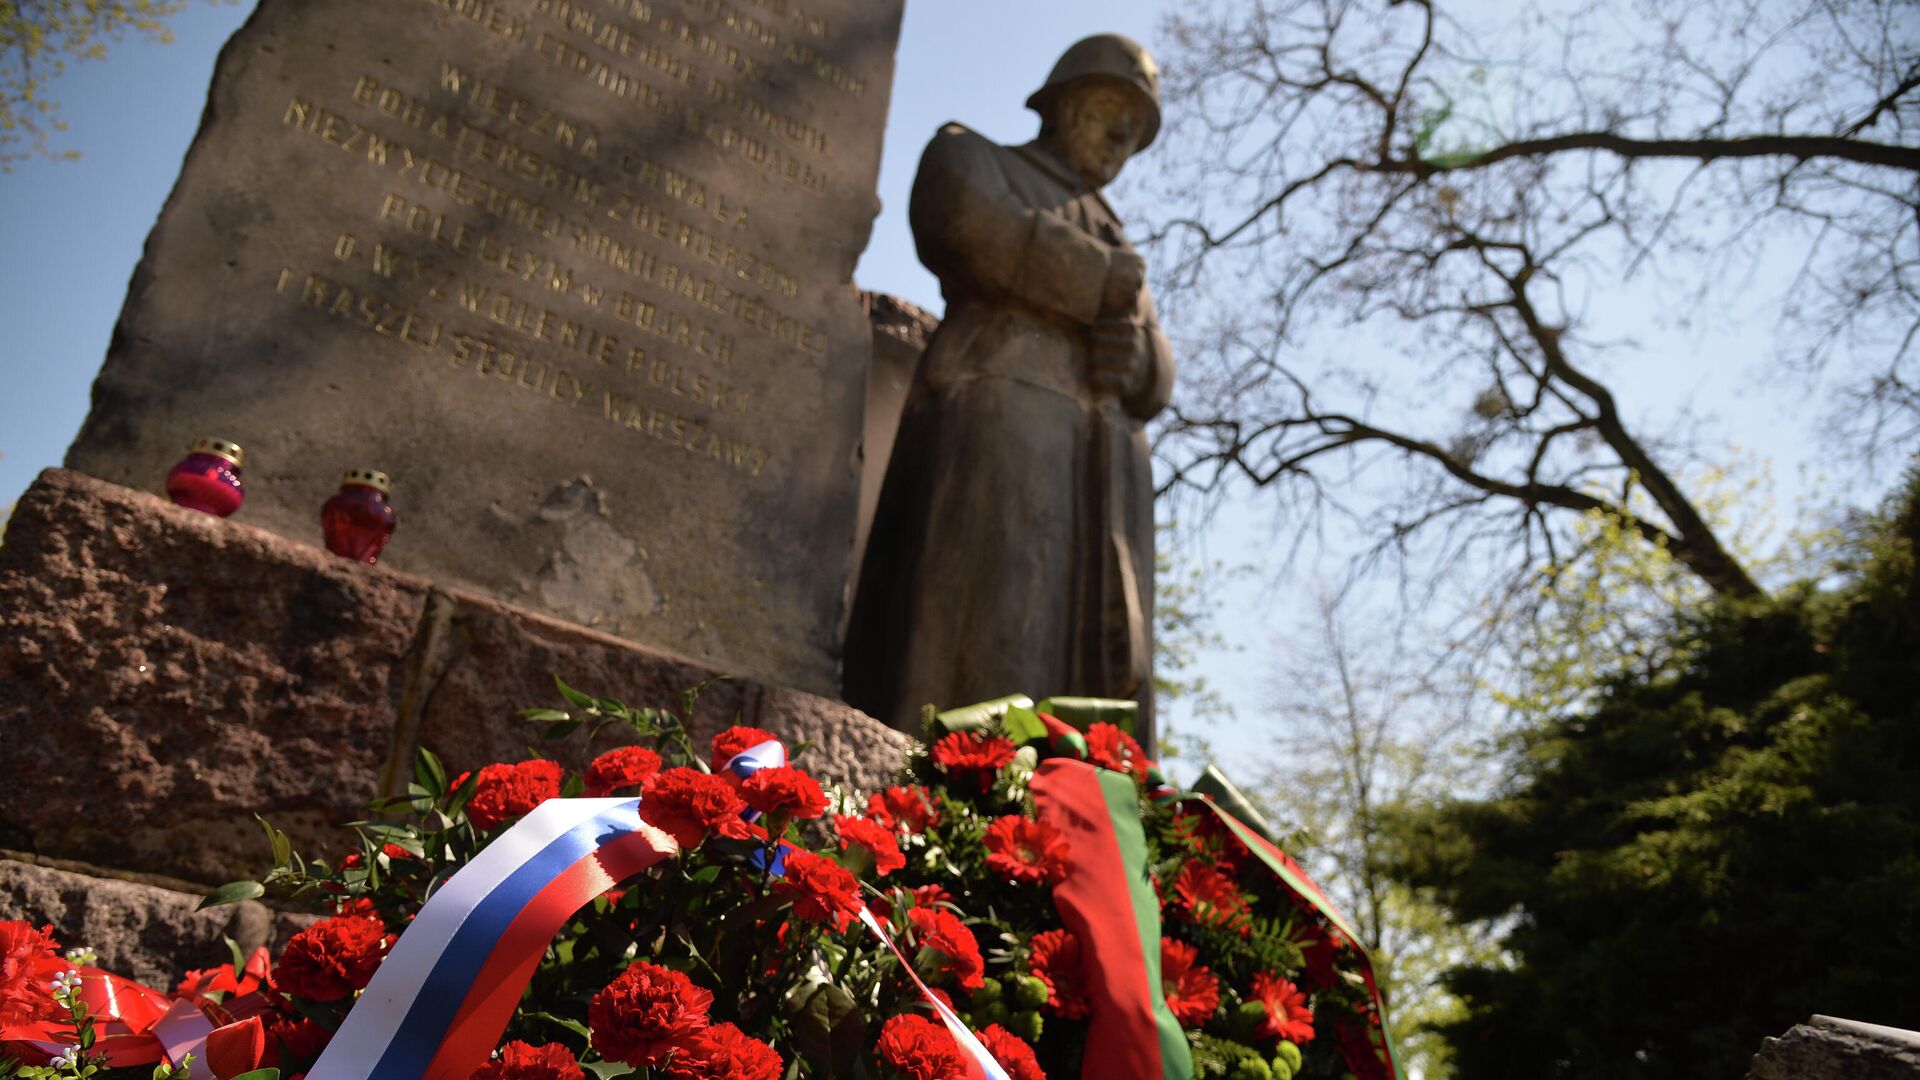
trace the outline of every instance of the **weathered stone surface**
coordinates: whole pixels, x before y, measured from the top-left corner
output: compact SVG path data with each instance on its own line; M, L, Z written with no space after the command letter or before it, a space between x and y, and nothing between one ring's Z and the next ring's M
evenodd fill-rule
M0 734L10 777L0 798L0 846L217 883L257 871L267 850L252 813L259 812L310 848L338 838L330 826L359 816L392 749L405 658L420 623L428 586L417 579L336 559L325 552L70 472L49 469L23 497L10 520L0 555Z
M517 719L518 710L535 705L564 706L552 681L556 675L586 693L679 711L681 694L721 674L704 665L639 647L607 635L511 608L475 594L454 592L439 615L441 625L427 678L438 676L425 691L418 742L438 753L453 771L526 758L529 745L576 768L598 752L633 739L622 729L608 729L589 747L583 731L559 742L539 742L541 726ZM814 745L799 763L824 777L870 790L886 783L903 761L908 738L839 702L746 679L729 678L712 683L699 693L691 719L697 746L703 749L711 735L734 722L775 730L793 747L811 739Z
M1753 1060L1747 1080L1909 1080L1920 1075L1920 1032L1819 1015L1815 1015L1778 1038L1766 1038Z
M864 553L904 406L922 356L940 320L910 302L882 293L862 292L862 298L873 333L873 359L867 381L859 507L854 546L856 561L850 590L857 591L860 556Z
M262 872L267 852L253 813L288 831L305 853L336 850L348 837L335 826L358 817L377 792L404 786L415 747L424 742L458 769L523 757L540 732L516 716L524 706L557 703L554 674L597 695L677 709L681 692L720 675L714 668L459 590L343 560L261 530L188 510L75 473L50 469L22 499L0 549L0 737L14 781L0 793L0 848L161 874L208 886ZM737 721L815 743L801 763L825 777L869 789L884 784L903 759L907 739L842 703L740 677L717 681L699 696L693 719L700 740ZM577 737L541 748L576 766L590 752Z
M189 439L208 433L247 448L247 522L311 544L315 509L348 466L375 466L393 475L401 527L383 558L389 565L785 685L834 694L856 515L858 453L871 335L849 277L869 231L902 0L699 0L670 4L584 4L547 0L265 0L221 56L202 130L138 269L70 466L130 486L153 488Z
M230 954L222 938L228 936L248 952L264 944L277 953L291 935L313 920L308 916L275 912L254 900L195 912L201 894L132 881L40 864L33 856L6 857L0 854L0 914L39 925L51 924L62 947L87 946L96 952L100 967L163 991L171 990L184 971L227 963Z

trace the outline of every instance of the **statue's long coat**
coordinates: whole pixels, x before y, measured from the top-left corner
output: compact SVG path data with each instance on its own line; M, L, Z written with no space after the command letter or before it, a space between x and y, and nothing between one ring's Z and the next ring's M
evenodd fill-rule
M922 156L909 215L921 259L941 280L947 307L908 398L867 551L848 638L847 700L897 727L916 729L923 704L949 708L1014 692L1138 698L1143 741L1151 742L1153 520L1150 465L1142 424L1167 405L1175 372L1171 353L1144 289L1130 315L1142 374L1119 398L1095 394L1088 385L1089 338L1115 252L1131 251L1113 209L1038 143L1004 148L955 123L938 132Z

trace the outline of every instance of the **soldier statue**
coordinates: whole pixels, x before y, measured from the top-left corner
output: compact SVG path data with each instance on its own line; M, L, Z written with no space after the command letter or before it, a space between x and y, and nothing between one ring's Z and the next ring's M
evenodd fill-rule
M1141 709L1136 734L1152 747L1153 510L1150 462L1142 425L1168 404L1174 361L1144 284L1144 264L1100 190L1156 136L1160 123L1157 66L1138 42L1107 33L1069 47L1027 105L1042 118L1038 138L1021 146L1000 146L955 122L942 127L923 153L908 211L919 256L941 281L947 311L919 366L887 472L849 627L847 700L897 727L915 729L924 704L947 708L1014 692L1137 699Z

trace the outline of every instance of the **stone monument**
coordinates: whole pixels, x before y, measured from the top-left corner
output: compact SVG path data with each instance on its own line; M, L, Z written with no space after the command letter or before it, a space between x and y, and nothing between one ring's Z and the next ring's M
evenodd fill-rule
M698 739L738 722L782 732L818 776L871 791L893 777L909 740L836 700L857 506L872 327L849 277L869 231L902 0L265 0L221 55L200 132L135 276L69 470L48 470L20 500L0 549L0 738L19 783L0 803L0 909L101 946L105 965L158 980L224 958L223 933L250 947L287 934L300 920L259 907L193 911L208 888L262 869L257 812L312 855L335 851L371 798L404 791L418 749L433 749L453 771L524 758L539 735L517 710L556 702L554 676L595 693L680 709L681 692L704 686L687 715ZM356 465L392 473L401 527L377 567L320 549L319 507ZM191 440L210 434L246 447L246 506L224 521L154 495ZM576 767L607 744L541 743L541 752Z
M1151 746L1153 525L1151 471L1142 426L1169 401L1175 365L1143 282L1145 265L1127 242L1118 216L1099 193L1131 156L1151 143L1159 127L1158 70L1141 45L1118 35L1100 35L1072 45L1028 104L1043 118L1039 138L1019 147L998 146L956 123L943 128L924 151L909 214L921 259L940 278L948 310L917 370L873 524L848 641L847 700L898 727L914 728L923 705L953 706L1014 692L1136 698L1142 707L1136 735Z
M856 512L860 441L871 332L849 278L870 227L902 0L266 0L221 54L202 129L140 264L68 467L123 485L151 490L193 437L213 434L246 447L248 500L237 521L317 544L317 510L348 467L373 466L394 476L401 525L383 563L794 688L835 694Z

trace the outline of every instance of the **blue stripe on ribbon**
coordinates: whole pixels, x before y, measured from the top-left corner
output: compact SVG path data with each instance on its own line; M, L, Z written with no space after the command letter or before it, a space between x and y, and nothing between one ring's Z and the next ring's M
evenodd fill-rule
M583 822L551 841L486 894L452 935L427 976L394 1037L369 1074L368 1080L417 1080L425 1073L483 965L508 927L542 890L578 862L593 855L602 845L640 828L639 799L633 799Z

